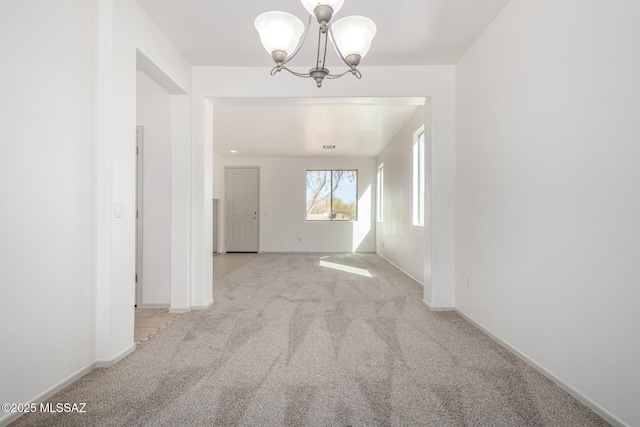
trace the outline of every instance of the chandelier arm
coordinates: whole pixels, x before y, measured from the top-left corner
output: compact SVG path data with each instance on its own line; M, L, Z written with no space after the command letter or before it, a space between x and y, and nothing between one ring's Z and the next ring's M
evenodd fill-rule
M362 74L361 73L357 68L354 67L347 71L350 72L358 79L360 79L362 78Z
M352 68L351 64L348 63L346 59L341 52L333 34L332 28L330 24L328 24L328 31L330 35L335 48L340 57L346 65L350 67L350 69Z
M310 14L308 20L308 21L303 34L298 44L298 45L292 54L287 56L287 59L280 65L284 65L286 64L295 57L298 52L301 48L304 43L305 43L311 23L312 16Z
M356 78L360 79L361 77L361 73L356 69L351 68L340 74L328 74L325 79L336 79L341 77L349 73L353 74Z
M296 76L304 78L309 78L312 76L308 73L305 74L296 72L288 68L289 67L282 66L281 69L283 69L287 71Z

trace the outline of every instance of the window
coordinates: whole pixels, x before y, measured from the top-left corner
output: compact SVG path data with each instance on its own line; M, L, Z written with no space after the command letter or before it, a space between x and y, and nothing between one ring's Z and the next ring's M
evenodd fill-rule
M308 170L306 173L306 220L317 221L351 221L357 219L357 170Z
M414 225L424 226L425 206L425 140L424 127L421 127L414 135L413 152L414 166L413 197L413 221Z
M382 164L378 166L377 173L377 200L376 204L377 210L376 209L377 219L378 222L383 222L383 216L384 196L383 192L384 186L384 165Z

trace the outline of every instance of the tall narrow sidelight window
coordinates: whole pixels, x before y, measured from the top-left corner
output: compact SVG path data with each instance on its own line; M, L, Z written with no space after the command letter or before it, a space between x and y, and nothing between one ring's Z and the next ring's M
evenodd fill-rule
M377 197L376 208L377 206L376 213L378 222L383 222L384 202L384 164L379 164L377 171Z
M306 173L306 220L317 221L353 221L357 220L357 170L308 170Z
M425 142L424 127L422 127L414 134L413 151L414 168L413 173L413 221L414 225L424 226L425 208Z

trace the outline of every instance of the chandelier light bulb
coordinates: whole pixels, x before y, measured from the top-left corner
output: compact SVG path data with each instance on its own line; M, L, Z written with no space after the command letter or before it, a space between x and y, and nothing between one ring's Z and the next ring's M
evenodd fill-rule
M300 19L290 13L278 11L270 11L262 14L257 17L255 21L255 27L259 33L261 41L266 51L270 54L277 51L283 52L287 55L291 54L297 46L304 31L304 24Z
M345 58L351 55L357 55L362 59L369 51L373 39L376 34L377 29L375 23L368 18L361 16L349 16L336 21L331 27L334 37L332 41L339 51Z

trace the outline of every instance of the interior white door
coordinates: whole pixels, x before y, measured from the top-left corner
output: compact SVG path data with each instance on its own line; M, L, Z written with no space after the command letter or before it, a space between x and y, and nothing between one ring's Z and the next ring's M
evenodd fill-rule
M257 168L227 168L226 174L226 252L258 252L258 181L259 177Z

